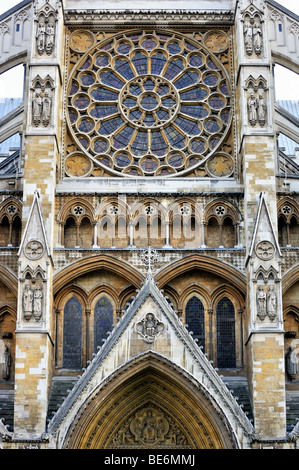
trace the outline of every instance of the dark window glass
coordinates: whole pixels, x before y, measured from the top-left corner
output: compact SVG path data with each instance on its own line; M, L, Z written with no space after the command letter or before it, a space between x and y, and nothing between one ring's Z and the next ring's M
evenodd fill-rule
M81 361L81 350L82 322L82 307L78 299L72 296L66 303L64 308L63 351L63 367L70 369L81 369L82 366Z
M220 368L235 368L236 366L235 334L235 316L234 307L231 301L227 297L223 297L219 302L217 306L216 312L217 328L217 366Z
M94 311L94 352L97 352L97 346L102 346L103 343L102 340L107 338L107 332L111 330L113 323L113 308L111 302L105 297L101 297L97 302Z
M193 332L193 338L198 340L197 345L203 347L203 352L205 349L205 338L204 315L204 308L202 302L197 297L193 296L188 302L186 306L185 316L187 325L188 325L188 330Z

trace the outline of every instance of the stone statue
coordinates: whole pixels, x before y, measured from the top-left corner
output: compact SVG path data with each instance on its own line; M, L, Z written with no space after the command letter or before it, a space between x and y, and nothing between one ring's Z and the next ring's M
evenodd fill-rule
M253 44L254 52L258 55L262 54L261 53L262 47L262 30L259 24L257 23L255 23L253 27Z
M267 108L265 99L263 95L261 93L257 101L257 112L259 124L262 126L264 126L266 121L266 116Z
M274 288L274 286L270 286L269 289L267 296L267 313L271 321L275 320L277 311L277 297Z
M30 287L28 283L25 287L25 289L23 294L23 298L24 316L25 320L29 321L31 319L33 312L33 292Z
M288 349L286 356L286 366L287 372L291 380L295 380L296 376L298 372L298 354L293 344L292 346L292 343Z
M38 285L35 290L34 293L34 303L33 315L36 321L39 321L42 315L42 302L43 294L40 286Z
M46 50L47 54L51 54L53 50L54 46L54 27L53 23L49 22L48 23L46 29Z
M255 96L252 92L248 100L248 106L249 120L250 124L254 126L256 124L257 120L257 101Z
M257 296L257 316L263 321L266 315L266 294L262 285L258 287Z
M45 43L46 31L44 23L40 22L38 23L36 35L37 47L38 52L41 54L44 52L45 47Z
M244 38L245 48L248 55L251 55L253 51L253 28L249 20L244 24Z
M42 98L40 92L35 92L32 103L33 109L33 123L37 126L40 124L42 115Z
M46 126L49 124L51 113L51 99L48 92L45 92L42 102L42 120L44 125Z
M137 323L136 328L138 333L142 335L143 339L147 342L153 342L156 337L164 328L164 324L157 319L153 313L147 313L143 319L141 321Z
M6 345L4 350L3 357L4 360L2 364L2 379L7 380L9 379L11 362L11 354L7 345Z

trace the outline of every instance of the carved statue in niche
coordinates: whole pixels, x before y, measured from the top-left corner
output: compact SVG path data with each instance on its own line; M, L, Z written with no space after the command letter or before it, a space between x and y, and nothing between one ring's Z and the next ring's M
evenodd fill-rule
M271 321L275 320L277 312L277 298L274 286L270 286L267 295L267 312L268 316Z
M41 92L43 91L35 91L33 97L32 105L33 109L33 124L37 127L42 123L45 127L49 126L51 114L52 102L49 91Z
M39 321L42 315L42 303L43 293L41 288L38 284L36 288L34 291L34 298L33 307L34 305L33 312L33 316L37 322L38 321Z
M9 379L11 362L11 354L7 345L6 344L4 350L3 354L2 371L2 379L7 380Z
M266 311L266 293L263 287L263 286L260 285L258 288L257 293L257 316L258 316L260 320L264 320L267 312Z
M35 92L33 98L32 104L33 108L33 122L35 126L38 126L39 125L41 121L42 111L42 100L41 93L39 92Z
M253 30L253 44L254 52L257 54L255 55L259 55L261 54L262 46L262 30L260 25L257 21L254 23Z
M291 380L295 380L296 376L298 373L298 354L294 344L291 344L289 348L288 349L286 356L286 366L287 372Z
M42 103L42 121L45 126L49 126L48 125L50 121L51 111L51 99L48 92L45 92Z
M153 342L156 337L164 328L164 324L157 319L153 313L147 313L143 319L139 322L137 323L136 328L137 332L142 336L145 341L150 343Z
M249 19L245 22L244 27L244 40L246 52L249 55L251 55L253 51L253 27L250 20Z
M45 21L41 18L37 25L36 36L36 40L37 50L40 55L46 52L49 56L51 54L54 48L55 38L55 31L53 22L48 20Z
M29 284L26 284L23 295L23 299L24 317L26 321L29 321L31 319L33 312L33 292Z
M43 53L45 49L46 35L46 30L45 25L41 20L38 24L36 34L37 49L40 54L42 54Z
M263 95L263 94L260 93L257 102L257 108L258 120L259 124L263 127L265 125L266 119L267 108L266 101Z
M251 94L248 100L248 108L249 120L250 124L254 126L256 124L257 120L257 100L253 92Z
M54 27L53 23L49 21L46 28L46 50L47 54L51 54L53 50L54 46Z

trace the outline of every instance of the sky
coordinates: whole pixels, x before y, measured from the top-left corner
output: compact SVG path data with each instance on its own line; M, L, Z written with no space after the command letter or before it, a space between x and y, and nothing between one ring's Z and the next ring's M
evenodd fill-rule
M299 76L292 73L282 67L275 65L276 100L288 99L299 100ZM12 97L20 95L16 94L15 90L20 90L22 87L22 70L17 72L14 70L5 73L2 77L0 75L0 98L5 97ZM278 3L299 15L299 0L278 0ZM8 10L18 4L22 0L0 0L0 15Z

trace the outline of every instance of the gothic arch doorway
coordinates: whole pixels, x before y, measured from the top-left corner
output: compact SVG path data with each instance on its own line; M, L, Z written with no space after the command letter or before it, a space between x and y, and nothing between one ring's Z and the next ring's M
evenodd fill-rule
M167 362L158 359L150 353L143 358L124 368L121 373L114 373L112 377L90 395L84 406L80 408L65 438L63 447L71 449L152 449L156 448L179 449L225 449L239 447L224 415L214 402L190 378L179 372Z

